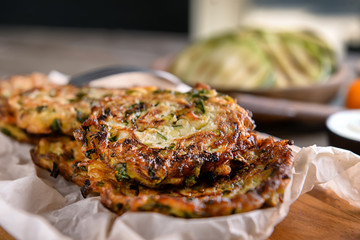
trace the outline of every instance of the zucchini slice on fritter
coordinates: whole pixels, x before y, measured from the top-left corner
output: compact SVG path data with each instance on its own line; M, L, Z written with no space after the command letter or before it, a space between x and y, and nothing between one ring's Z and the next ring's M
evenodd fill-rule
M56 177L60 174L62 176L67 180L75 183L80 186L83 186L85 181L87 178L87 168L82 164L85 163L85 157L81 151L78 143L74 140L69 137L63 136L65 137L43 138L41 139L33 150L31 150L31 156L34 163L38 166L51 172L51 176Z
M92 107L98 103L99 99L116 94L121 94L123 90L100 89L85 87L79 88L69 85L57 86L41 88L26 92L10 98L9 103L15 114L17 126L33 134L40 134L61 133L72 136L74 130L78 128L84 120L85 121L90 113Z
M90 116L75 133L75 137L82 145L82 150L89 159L99 159L118 171L124 173L119 175L119 181L133 179L148 187L160 187L164 185L193 185L201 174L209 173L226 176L230 174L232 161L242 161L234 157L234 152L254 145L254 140L250 132L253 131L254 125L247 111L242 108L231 98L225 95L218 94L215 90L201 88L185 93L176 92L168 90L159 90L140 88L119 96L102 100L99 107L94 108Z

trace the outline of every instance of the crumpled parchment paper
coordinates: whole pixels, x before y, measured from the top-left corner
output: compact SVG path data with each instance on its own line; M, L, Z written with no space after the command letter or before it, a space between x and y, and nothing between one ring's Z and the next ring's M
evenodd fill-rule
M78 186L64 180L60 175L57 179L50 177L49 172L36 167L31 161L29 152L31 146L18 143L1 134L0 141L0 225L13 236L18 239L122 239L133 240L152 239L156 240L173 239L264 239L271 235L274 226L285 218L292 202L296 200L301 194L311 190L317 184L323 184L354 205L360 207L360 157L348 151L331 147L320 147L312 146L300 149L294 146L295 161L294 172L291 184L287 187L283 204L273 208L263 209L230 216L201 219L184 219L166 216L155 213L127 213L119 217L103 207L97 196L89 197L83 200Z

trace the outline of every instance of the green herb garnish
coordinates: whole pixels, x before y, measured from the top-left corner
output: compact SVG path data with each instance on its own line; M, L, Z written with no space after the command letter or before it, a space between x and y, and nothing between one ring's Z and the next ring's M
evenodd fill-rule
M87 94L83 92L78 92L76 95L76 100L79 101L83 99Z
M12 137L12 136L11 132L7 129L5 128L1 128L1 132L6 135L10 137Z
M116 164L115 168L116 174L115 172L115 176L117 180L118 181L129 180L130 178L127 173L126 168L126 163L119 163L117 164Z
M132 94L132 93L136 92L136 91L132 89L128 89L128 91L127 89L125 93L128 95Z
M173 150L175 147L176 146L175 143L171 143L167 148L166 146L166 149L171 150Z
M95 153L96 152L95 149L90 149L86 151L85 154L86 158L92 159L91 158L91 154Z
M107 139L111 142L114 142L118 140L118 135L115 135L113 136Z
M56 119L53 120L50 126L51 131L55 133L58 132L62 131L61 130L61 120L56 118Z
M152 92L153 94L168 93L172 93L172 91L167 89L158 89Z
M81 123L85 122L86 119L87 121L88 116L89 115L85 114L82 112L76 109L76 117L77 121Z
M167 139L165 136L158 132L157 131L158 136L166 141Z
M104 182L100 181L96 183L96 186L101 187L102 187L104 186Z
M36 107L36 111L39 113L46 109L48 107L45 105L41 106L38 106Z
M188 176L185 180L185 184L187 187L194 186L192 185L196 184L196 177L194 176Z
M205 109L204 105L203 100L199 99L195 101L195 104L196 108L200 110L203 115L205 113Z

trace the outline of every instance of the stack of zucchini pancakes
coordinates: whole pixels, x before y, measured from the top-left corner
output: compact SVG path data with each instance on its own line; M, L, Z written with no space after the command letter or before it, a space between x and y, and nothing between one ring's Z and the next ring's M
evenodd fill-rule
M281 202L286 185L290 182L292 164L292 155L289 140L276 140L271 137L260 138L254 130L255 125L249 112L240 107L233 99L203 85L199 85L189 92L185 93L151 87L140 87L128 89L106 89L52 84L45 75L36 73L26 76L15 76L0 82L0 127L3 133L19 141L32 144L31 157L36 165L50 171L51 176L56 177L60 175L80 186L83 197L99 195L102 203L110 210L120 215L127 211L151 211L179 217L193 218L221 216L244 212L260 208L275 206Z

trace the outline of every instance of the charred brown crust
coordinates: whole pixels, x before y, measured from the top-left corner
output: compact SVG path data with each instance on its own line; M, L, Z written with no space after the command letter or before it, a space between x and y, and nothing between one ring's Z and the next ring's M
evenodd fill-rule
M121 214L127 211L152 211L179 217L191 218L221 216L250 211L255 209L274 206L282 202L283 192L291 177L292 161L292 153L287 140L277 141L271 138L259 139L254 135L255 144L250 149L240 150L234 156L243 158L240 164L234 165L230 174L226 176L217 176L213 174L205 174L193 185L180 187L167 185L157 189L150 188L140 185L132 180L122 181L117 181L117 170L99 160L87 160L78 156L70 162L74 163L72 168L67 167L66 158L57 158L51 153L40 155L41 149L32 150L32 157L36 165L52 167L51 163L45 161L38 156L46 156L50 159L58 162L60 173L68 179L76 182L81 188L81 192L84 197L91 193L99 193L103 204L117 214ZM80 181L65 176L74 175L81 166L87 170ZM54 144L65 139L46 139ZM58 156L65 156L68 150L64 148ZM64 146L70 146L70 142L66 142ZM70 175L67 171L73 171Z
M84 184L81 188L80 190L83 197L86 198L88 195L89 194L92 192L91 184L89 180L90 179L86 179L84 182Z
M104 205L116 213L121 214L127 211L153 211L169 215L188 218L208 217L228 215L236 213L251 211L255 209L274 206L282 202L284 187L289 184L292 166L292 158L291 151L286 140L277 142L272 139L267 139L263 140L257 140L257 145L247 151L257 155L256 159L251 161L246 168L233 169L232 176L218 176L212 179L204 177L197 183L191 187L178 188L173 186L157 190L141 186L137 192L130 190L129 183L124 182L120 183L105 180L105 184L100 188L96 190L100 192L101 199ZM98 181L93 178L90 172L90 181L94 182Z
M94 108L90 116L74 134L75 138L82 144L82 150L87 158L94 159L100 159L113 167L120 163L126 165L127 173L129 177L148 187L160 187L167 184L182 185L188 177L198 178L203 173L210 171L217 175L228 175L231 171L231 163L234 159L233 152L239 149L251 147L254 143L251 133L254 127L253 123L247 112L236 104L230 97L217 94L215 90L201 89L196 89L188 93L183 93L163 90L141 91L102 100L99 106Z
M68 137L48 137L46 138L42 138L35 147L35 148L30 151L31 157L34 163L38 166L49 171L51 176L56 177L60 174L62 176L67 180L75 183L80 186L83 186L84 182L88 179L86 166L84 165L85 161L85 156L81 153L80 148L76 141Z

